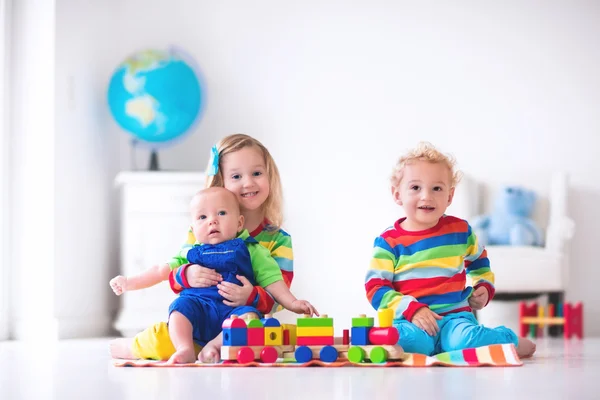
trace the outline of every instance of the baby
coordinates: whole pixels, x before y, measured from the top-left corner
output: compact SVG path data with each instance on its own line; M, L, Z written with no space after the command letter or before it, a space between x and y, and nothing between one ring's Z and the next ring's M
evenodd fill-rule
M222 275L223 281L241 284L237 276L244 276L254 285L258 284L271 294L278 303L293 312L307 314L319 314L308 301L296 299L284 282L281 271L267 249L260 245L243 227L244 219L240 212L239 204L234 194L226 189L219 187L212 187L198 192L191 201L192 229L198 243L190 248L185 248L168 263L152 267L140 275L131 277L117 276L110 281L110 285L117 296L128 290L137 290L155 285L169 278L169 272L173 269L189 263L201 265L213 269ZM176 351L169 360L170 363L187 363L196 361L194 342L202 347L220 333L222 322L232 314L241 315L250 313L261 314L252 306L231 307L225 304L215 285L207 288L185 288L169 307L169 335Z

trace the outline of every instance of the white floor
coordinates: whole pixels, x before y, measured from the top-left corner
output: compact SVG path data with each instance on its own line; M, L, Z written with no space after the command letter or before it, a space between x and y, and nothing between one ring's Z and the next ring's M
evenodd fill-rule
M0 342L0 399L62 399L178 399L244 399L249 398L274 399L393 399L397 398L422 400L446 398L515 399L600 399L600 341L595 339L565 341L557 339L538 341L538 355L522 367L504 368L331 368L115 368L107 353L108 339L62 341L57 344L33 347L20 342Z

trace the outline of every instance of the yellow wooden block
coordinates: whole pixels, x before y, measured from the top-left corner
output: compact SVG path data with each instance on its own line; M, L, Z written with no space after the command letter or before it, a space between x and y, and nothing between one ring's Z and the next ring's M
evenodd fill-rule
M392 324L394 315L394 311L395 310L387 308L389 309L383 309L378 311L379 327L385 328L388 327L392 327Z
M326 337L333 336L334 332L334 327L297 327L296 333L298 337Z
M264 327L265 337L265 345L276 346L283 345L283 327L279 326L279 327Z

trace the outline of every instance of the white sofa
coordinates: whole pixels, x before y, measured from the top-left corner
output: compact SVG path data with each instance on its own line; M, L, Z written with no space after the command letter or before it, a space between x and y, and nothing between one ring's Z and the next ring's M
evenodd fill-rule
M544 240L544 247L516 246L487 246L491 267L495 274L496 300L517 300L537 297L548 293L550 302L559 303L563 301L569 275L569 244L575 229L575 223L568 215L568 204L569 187L567 174L560 172L543 175L533 175L525 171L517 171L512 174L506 173L506 180L478 180L466 174L457 187L453 203L448 210L448 214L471 220L474 216L491 212L496 193L505 185L519 185L536 192L537 200L533 218L543 232ZM487 307L480 313L481 317L485 316Z

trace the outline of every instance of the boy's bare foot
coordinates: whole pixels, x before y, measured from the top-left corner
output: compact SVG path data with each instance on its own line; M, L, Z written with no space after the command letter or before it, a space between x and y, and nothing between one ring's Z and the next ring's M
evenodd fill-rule
M196 360L194 348L187 348L183 347L176 350L176 352L171 356L167 362L167 364L181 364L194 363Z
M138 359L133 354L131 350L132 340L131 338L120 338L112 340L109 344L109 352L112 358L119 359Z
M526 338L519 338L517 348L516 346L516 351L519 357L522 358L527 358L532 357L536 350L536 344L534 343L530 340Z
M198 359L203 363L216 363L220 361L220 345L217 341L213 339L213 340L207 343L203 348L198 355Z

